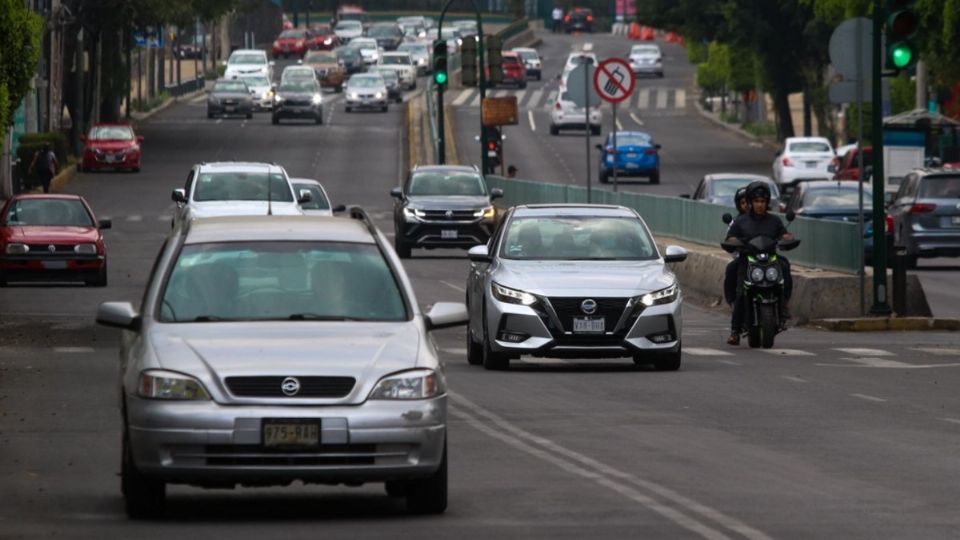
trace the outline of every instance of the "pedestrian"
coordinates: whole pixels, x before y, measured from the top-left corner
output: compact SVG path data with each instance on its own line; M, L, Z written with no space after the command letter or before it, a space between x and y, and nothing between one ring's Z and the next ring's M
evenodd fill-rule
M40 182L44 193L49 193L52 180L56 174L58 169L58 164L56 156L49 142L45 142L42 148L35 153L30 167L29 172L36 175Z
M552 10L552 20L553 24L552 31L554 33L561 33L561 24L563 16L563 9L558 5Z
M516 177L518 170L514 165L509 165L507 168L507 178L516 178Z

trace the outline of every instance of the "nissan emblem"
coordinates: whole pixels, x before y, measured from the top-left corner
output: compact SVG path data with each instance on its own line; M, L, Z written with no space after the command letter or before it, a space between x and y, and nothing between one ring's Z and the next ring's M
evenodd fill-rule
M300 383L298 379L293 377L287 377L282 381L281 385L281 389L284 395L291 397L296 395L299 391L301 387Z
M597 310L598 305L596 301L592 299L585 299L581 304L581 309L584 314L589 315L593 315Z

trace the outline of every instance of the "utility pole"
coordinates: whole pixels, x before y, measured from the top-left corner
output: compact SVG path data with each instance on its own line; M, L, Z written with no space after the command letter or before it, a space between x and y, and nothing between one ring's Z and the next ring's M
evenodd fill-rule
M870 309L872 315L888 316L893 312L887 300L887 262L886 235L880 231L886 231L884 189L885 178L883 154L883 131L882 82L884 62L883 32L884 12L883 0L874 0L873 11L872 62L873 66L872 81L872 151L873 169L872 173L873 189L873 252L872 256L874 269L873 282L873 304Z

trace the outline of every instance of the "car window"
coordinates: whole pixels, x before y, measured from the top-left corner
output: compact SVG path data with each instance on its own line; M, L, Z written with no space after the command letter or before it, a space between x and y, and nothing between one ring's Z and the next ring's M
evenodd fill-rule
M264 172L249 173L245 172L199 172L192 200L200 202L213 201L258 201L293 202L293 196L288 183L282 174L274 173L269 175ZM270 184L270 192L267 191L267 184Z
M415 196L441 195L482 196L487 194L485 182L480 174L468 173L419 172L412 175L408 185L408 195Z
M357 30L362 27L362 23L358 21L352 20L344 20L337 23L336 28L338 30Z
M388 56L383 56L381 59L381 63L384 65L410 65L410 60L409 56L403 55L390 55Z
M347 86L359 88L375 88L384 84L382 77L378 76L374 77L370 76L359 77L355 76L349 79Z
M305 36L305 32L302 30L286 30L280 34L279 38L284 39L292 38L297 39L295 38L303 39Z
M228 320L334 320L401 321L409 319L401 290L393 274L376 245L334 242L233 242L187 245L181 250L164 286L158 319L165 323Z
M129 140L133 138L133 132L129 127L121 126L98 126L92 128L88 135L88 139L95 140Z
M617 145L619 146L623 145L632 146L648 146L653 144L650 136L643 134L631 134L617 133Z
M321 188L315 184L309 183L294 183L294 188L298 194L302 190L307 190L311 193L312 197L311 201L306 203L300 203L301 208L308 210L330 210L330 205Z
M857 189L834 189L812 189L804 193L801 206L805 208L827 208L856 207L859 203L859 194ZM864 189L864 197L865 207L871 206L872 198L872 190Z
M506 64L515 65L520 63L520 59L518 57L510 56L506 56L506 55L502 57L502 64Z
M653 241L639 220L627 218L563 216L559 217L529 217L514 219L505 234L505 240L502 244L500 256L507 259L546 260L651 260L658 257Z
M235 53L230 56L228 63L232 64L247 65L251 64L256 65L263 65L267 63L265 55L254 53Z
M4 225L27 226L61 226L90 227L94 226L93 220L84 204L80 200L72 199L21 199L14 202L10 207L4 219Z
M789 152L794 153L812 153L831 152L832 150L828 143L812 141L806 141L804 142L795 142L789 144Z
M213 92L215 92L245 93L249 91L247 86L243 81L227 80L223 81L217 81L214 86Z
M303 93L319 93L320 89L317 85L315 81L308 79L288 79L281 83L277 90L280 92Z
M398 27L394 26L374 26L368 31L368 35L374 37L385 37L398 36L402 33Z
M538 60L539 58L535 51L517 51L521 58L525 60Z
M960 198L960 176L930 176L923 179L920 183L920 198L944 198L955 199Z
M241 78L248 86L252 86L261 87L270 86L270 82L268 78L264 76L257 76L253 77L248 76Z

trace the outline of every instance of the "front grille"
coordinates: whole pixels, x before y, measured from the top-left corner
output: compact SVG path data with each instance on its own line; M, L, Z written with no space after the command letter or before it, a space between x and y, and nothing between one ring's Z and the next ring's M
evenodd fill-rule
M326 76L328 70L326 69L315 69L316 73L318 77L322 78Z
M290 99L283 101L284 105L293 106L308 106L312 103L308 100L299 100Z
M239 397L282 398L290 397L295 398L340 398L349 394L357 381L352 377L313 376L305 377L296 377L300 385L299 391L294 396L288 396L282 392L281 385L287 377L283 376L261 376L245 377L226 377L225 382L231 394Z
M585 314L580 307L586 297L550 297L549 301L561 323L565 332L573 332L573 318L588 317L601 317L605 319L605 328L607 332L612 332L619 321L628 302L628 298L591 298L597 302L597 310L592 314Z
M75 253L73 244L28 244L30 255L52 255L73 254ZM54 246L54 250L52 251L48 248L52 245Z
M471 221L477 218L474 217L475 210L454 210L450 211L444 210L424 210L424 215L422 219L429 221Z
M222 103L225 105L236 105L240 102L239 101L235 99L224 99Z
M201 455L179 453L173 457L204 458L207 465L214 466L331 466L354 465L374 465L378 457L393 457L377 451L376 445L369 444L321 445L315 448L307 449L269 448L258 445L206 445Z

